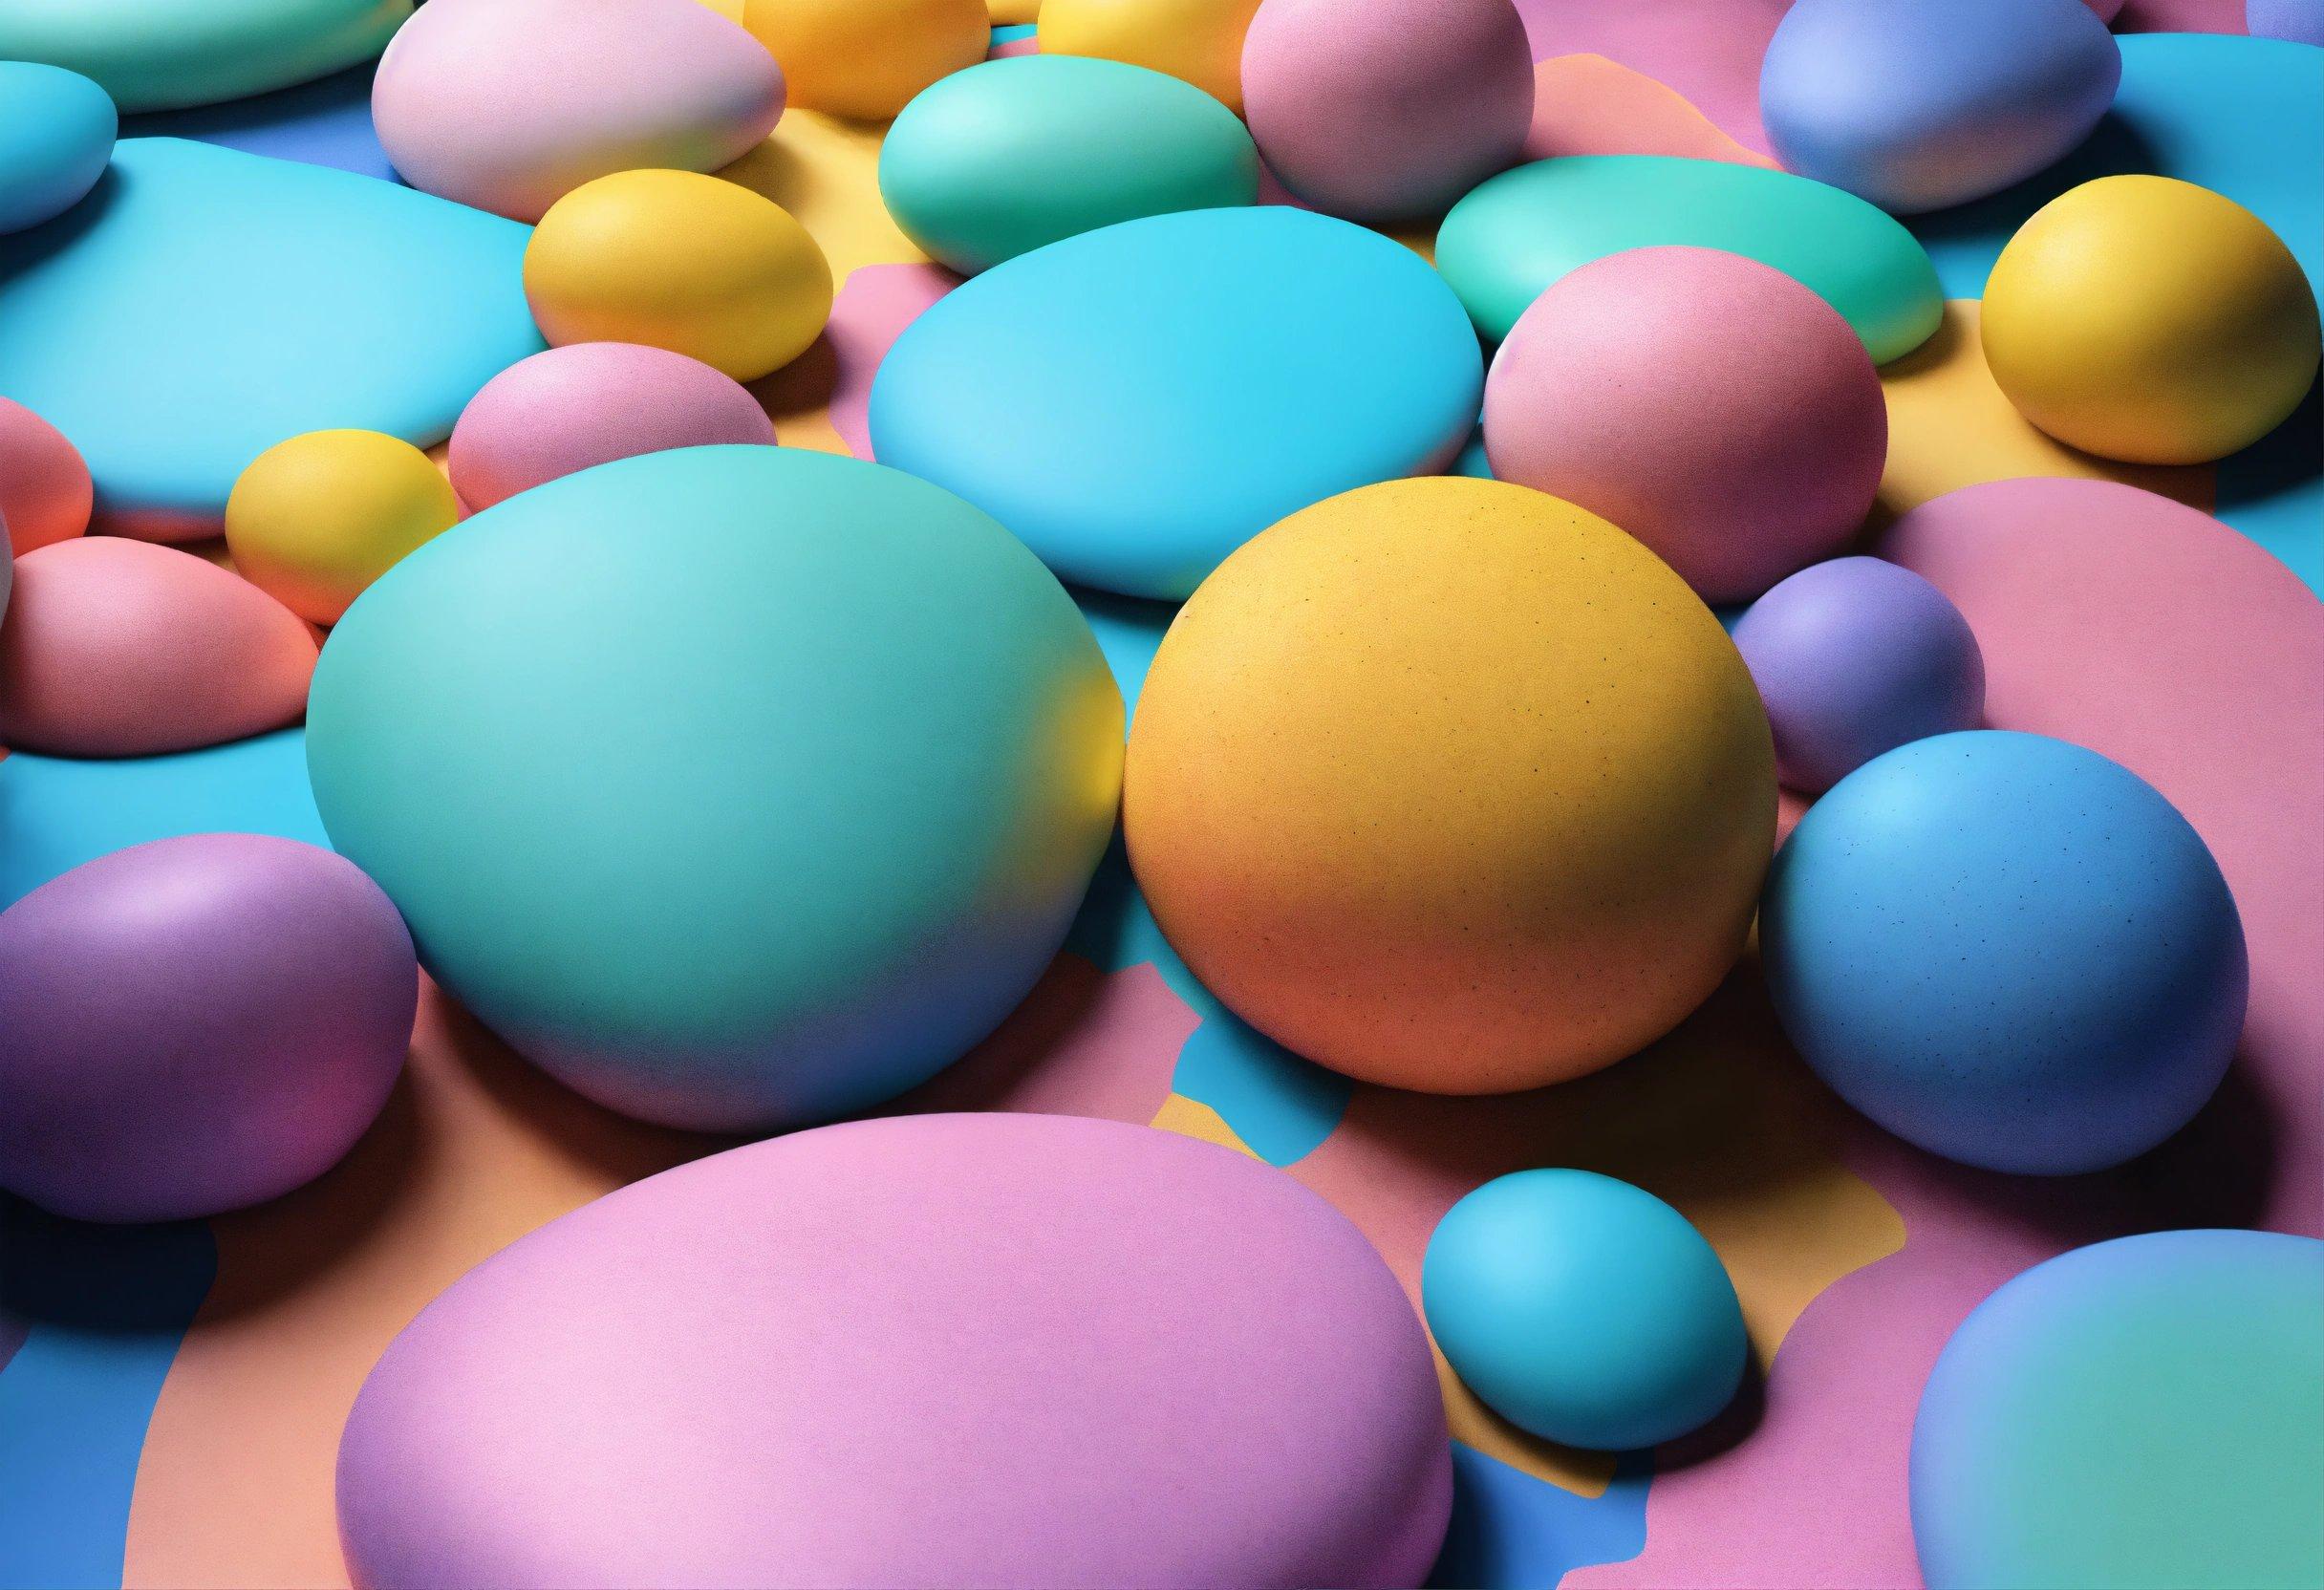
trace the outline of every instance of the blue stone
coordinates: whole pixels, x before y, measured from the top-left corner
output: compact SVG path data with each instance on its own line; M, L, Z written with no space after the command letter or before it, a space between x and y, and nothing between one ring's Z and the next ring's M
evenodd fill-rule
M74 72L37 63L0 60L0 234L17 231L53 219L79 201L103 174L118 133L118 118L112 100L97 83Z

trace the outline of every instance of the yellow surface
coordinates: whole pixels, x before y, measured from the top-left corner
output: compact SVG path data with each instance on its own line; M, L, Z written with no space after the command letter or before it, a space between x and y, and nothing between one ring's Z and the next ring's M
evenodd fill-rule
M987 8L990 23L995 27L1020 25L1035 22L1040 11L1041 0L987 0Z
M634 170L596 179L565 195L544 215L524 256L524 286L537 324L551 345L619 340L669 349L713 365L739 380L754 380L790 362L816 340L828 319L833 296L832 275L819 246L795 217L749 189L716 177L670 170Z
M1212 1107L1187 1096L1173 1092L1167 1098L1150 1124L1156 1129L1166 1130L1227 1148L1255 1158L1259 1157L1221 1116Z
M334 623L363 590L409 552L455 524L460 509L452 488L427 454L398 438L365 430L328 430L292 437L263 453L247 467L231 491L226 513L226 540L237 571L301 616L314 623Z
M1296 513L1245 545L1198 589L1168 631L1144 686L1130 743L1125 818L1130 860L1160 926L1195 974L1238 1014L1296 1052L1367 1082L1448 1093L1501 1092L1581 1076L1666 1033L1717 985L1741 950L1773 842L1775 794L1769 729L1749 675L1716 620L1666 565L1609 524L1559 500L1506 483L1444 476L1366 486Z
M1038 24L1038 38L1043 54L1095 56L1124 61L1167 73L1200 87L1240 114L1241 109L1240 60L1243 39L1259 0L1043 0Z
M2256 441L2290 416L2317 374L2319 315L2302 272L2286 246L2252 213L2216 192L2176 180L2143 175L2107 177L2069 190L2031 217L2001 252L1987 285L1983 327L1984 350L1998 384L2026 418L2060 441L2107 458L2153 465L2214 461Z
M738 23L742 22L743 8L742 0L698 0L705 7Z
M853 118L882 120L895 116L913 97L938 78L982 60L989 47L991 24L984 0L745 0L742 21L783 66L788 104Z

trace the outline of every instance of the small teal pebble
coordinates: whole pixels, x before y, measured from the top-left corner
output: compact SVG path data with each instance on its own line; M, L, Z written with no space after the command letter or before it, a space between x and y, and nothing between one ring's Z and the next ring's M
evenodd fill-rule
M72 69L97 81L124 113L211 104L301 83L376 56L413 10L414 0L0 0L0 58L42 62Z
M74 72L33 62L0 60L0 234L34 226L64 212L88 193L105 170L118 132L118 117L112 100L97 83Z

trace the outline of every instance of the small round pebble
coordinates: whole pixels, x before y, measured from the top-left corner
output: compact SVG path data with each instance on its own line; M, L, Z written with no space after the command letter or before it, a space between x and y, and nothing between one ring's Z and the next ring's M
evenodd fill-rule
M742 22L782 67L792 103L803 108L858 120L885 120L895 116L918 93L940 78L982 61L990 45L991 24L983 0L745 0Z
M613 460L681 447L721 444L777 444L773 423L750 393L718 370L685 355L636 344L588 342L554 348L519 362L486 383L463 411L450 440L447 464L450 483L469 509L482 509L531 486Z
M1711 603L1748 600L1810 562L1834 554L1858 532L1875 498L1885 458L1888 417L1879 378L1862 344L1837 312L1799 282L1760 262L1711 248L1670 247L1624 251L1585 264L1550 287L1518 319L1496 356L1486 384L1482 427L1494 476L1560 497L1605 518L1648 546Z
M2246 27L2250 35L2324 46L2324 0L2246 0Z
M262 1202L308 1182L337 1162L377 1117L402 1067L420 989L412 941L393 905L352 863L315 847L255 834L209 833L156 841L108 854L54 878L0 913L0 1188L68 1218L138 1223L204 1216Z
M1519 160L1534 113L1535 75L1524 22L1509 0L1265 0L1251 21L1242 51L1241 83L1246 118L1270 169L1293 194L1327 212L1358 220L1399 220L1434 216L1486 178Z
M1650 1447L1685 1434L1713 1419L1734 1397L1750 1348L1737 1295L1716 1252L1675 1208L1628 1182L1579 1170L1540 1169L1501 1176L1469 1192L1445 1214L1429 1241L1422 1275L1423 1308L1435 1340L1462 1382L1500 1416L1537 1436L1585 1449L1618 1450Z
M710 176L673 170L632 170L601 178L567 193L542 219L524 256L524 290L544 337L553 346L600 341L639 343L679 353L711 365L738 381L754 380L792 361L821 335L834 298L831 272L818 245L792 214L749 189Z
M2144 780L2095 752L2034 734L1978 730L1920 740L1864 763L1811 806L1777 853L1761 904L1758 928L1770 992L1785 1030L1810 1066L1849 1104L1909 1143L1967 1165L2025 1174L2071 1174L2115 1167L2157 1146L2197 1114L2225 1075L2243 1027L2249 973L2240 915L2216 861L2189 823Z
M69 439L32 409L0 396L0 526L4 526L10 548L17 555L86 532L94 503L93 480L87 464Z
M25 229L58 216L85 196L104 173L118 134L118 116L113 101L97 82L71 70L31 61L0 60L0 234Z
M1984 665L1974 634L1951 601L1923 577L1875 557L1845 557L1811 566L1777 584L1750 607L1733 628L1733 637L1767 706L1781 781L1795 790L1818 794L1870 759L1914 740L1980 726L1984 705Z
M311 432L278 443L255 459L235 483L225 516L226 541L239 572L298 615L317 624L334 624L357 596L393 565L459 520L459 504L451 485L423 452L398 438L361 429Z

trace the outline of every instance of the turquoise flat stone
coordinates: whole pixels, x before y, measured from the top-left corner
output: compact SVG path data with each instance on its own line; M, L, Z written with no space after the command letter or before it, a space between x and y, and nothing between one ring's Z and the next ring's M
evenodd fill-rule
M1876 363L1884 363L1915 349L1934 332L1943 314L1937 277L1918 241L1896 220L1850 193L1802 178L1759 167L1662 156L1615 155L1559 158L1519 166L1481 183L1448 212L1436 240L1436 265L1489 341L1499 341L1542 290L1583 264L1624 249L1654 246L1694 246L1741 253L1785 272L1820 294L1857 329Z
M0 8L0 58L44 62L76 71L102 85L123 113L212 103L304 82L377 54L413 8L414 0L7 0Z
M80 200L102 175L118 134L118 118L112 101L95 82L75 73L36 63L0 60L0 234L19 230L49 221Z
M1414 253L1374 232L1320 214L1275 205L1159 215L1087 232L1001 264L942 298L901 333L877 372L869 399L869 430L878 459L943 485L998 517L1064 578L1127 595L1181 598L1241 543L1296 509L1364 483L1438 471L1456 454L1475 422L1483 364L1474 333L1446 284Z
M0 393L40 413L74 441L91 466L105 526L178 538L215 527L235 477L257 453L289 436L325 427L370 427L425 445L444 439L468 398L494 374L543 347L520 288L527 227L408 189L344 172L178 140L123 140L106 178L66 217L0 240Z

